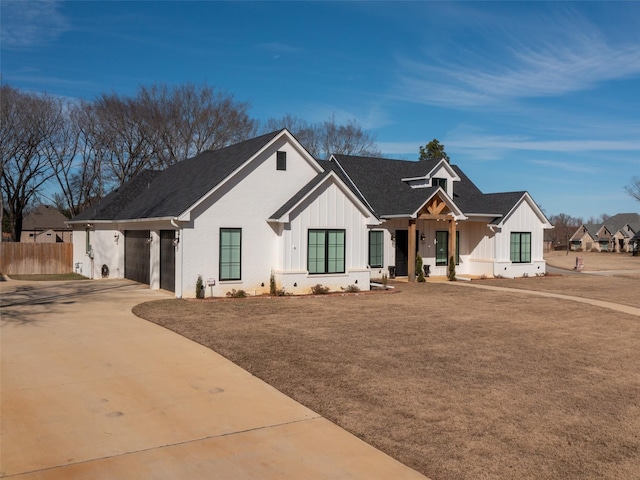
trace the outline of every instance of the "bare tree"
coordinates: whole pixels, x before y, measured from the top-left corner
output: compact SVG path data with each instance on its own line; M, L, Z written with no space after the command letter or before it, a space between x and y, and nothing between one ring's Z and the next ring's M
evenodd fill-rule
M562 246L568 248L568 243L569 239L583 223L582 218L576 218L564 213L550 216L549 219L550 223L555 227L550 233L552 236L554 243L554 247Z
M146 136L153 145L158 167L163 168L207 150L218 149L250 138L256 132L256 122L250 118L247 112L250 105L234 100L232 95L217 91L211 86L189 84L173 87L161 84L148 87L141 87L134 101L141 110L141 126Z
M319 127L310 124L304 120L287 113L286 115L279 119L272 118L267 121L263 130L269 132L278 130L285 128L294 135L299 142L314 156L317 157L320 151L319 141Z
M92 114L92 106L85 102L65 105L65 113L54 136L48 141L50 161L55 172L55 177L62 192L55 193L53 199L56 206L70 216L75 216L88 207L92 200L103 196L104 190L104 184L101 168L103 155L93 144L95 125L95 120Z
M333 154L353 155L371 157L380 156L380 152L375 143L375 136L361 128L355 120L351 120L344 125L337 124L334 115L328 120L318 124L309 124L305 121L290 115L286 115L280 119L270 119L266 125L269 130L274 130L286 127L315 158L326 158Z
M640 177L635 176L632 177L630 182L625 188L626 191L630 196L640 202Z
M332 154L339 154L374 157L381 155L375 144L375 137L361 128L355 120L351 120L345 125L337 125L333 115L331 119L323 123L320 132L322 152L323 156L328 156Z
M42 186L55 174L47 155L47 144L60 120L60 103L48 96L25 93L7 85L2 85L0 92L0 153L2 160L1 174L2 208L8 217L12 241L19 241L21 234L25 211L31 201L35 199Z
M147 129L143 127L144 121L143 110L135 99L120 96L115 94L103 94L94 102L91 113L95 119L94 129L91 133L93 148L101 152L108 152L101 167L107 170L104 175L110 180L119 185L129 180L146 169L155 167L154 160L154 146Z

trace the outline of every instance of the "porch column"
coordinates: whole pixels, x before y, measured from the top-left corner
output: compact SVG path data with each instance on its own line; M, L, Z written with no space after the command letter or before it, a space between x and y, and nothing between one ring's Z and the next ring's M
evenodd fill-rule
M416 275L415 269L416 257L416 219L409 219L408 244L408 282L414 282Z
M453 256L455 265L456 257L456 221L452 218L449 222L449 243L448 247L449 257ZM450 259L447 259L447 265L448 263Z

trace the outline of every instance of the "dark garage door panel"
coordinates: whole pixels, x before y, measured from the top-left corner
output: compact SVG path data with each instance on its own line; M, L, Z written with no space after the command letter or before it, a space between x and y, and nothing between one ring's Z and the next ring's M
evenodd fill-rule
M125 233L125 278L149 285L150 283L150 246L148 239L150 236L150 231L146 230L127 230Z
M169 291L175 292L175 248L173 243L175 236L175 231L171 230L162 230L160 233L160 288Z

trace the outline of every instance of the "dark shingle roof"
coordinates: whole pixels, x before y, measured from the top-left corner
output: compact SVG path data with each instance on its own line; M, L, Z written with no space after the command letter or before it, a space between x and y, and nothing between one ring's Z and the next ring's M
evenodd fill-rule
M395 160L380 158L358 157L343 155L335 155L334 157L375 211L378 216L410 215L416 212L435 191L436 187L413 188L401 179L425 176L437 165L438 161L418 161ZM510 211L526 192L513 192L485 194L455 165L450 165L461 179L454 183L454 203L466 214L478 214L505 215Z
M636 213L620 213L611 217L605 221L603 225L610 231L613 233L615 233L626 225L628 224L632 228L634 232L638 232L640 229L640 214Z
M23 230L53 230L66 229L67 227L64 223L69 219L56 208L46 205L41 205L23 219Z
M177 217L186 211L251 157L278 135L282 131L276 131L231 146L212 151L205 151L195 157L177 163L163 171L146 171L121 186L98 203L72 219L72 221L111 220L125 220L129 219Z

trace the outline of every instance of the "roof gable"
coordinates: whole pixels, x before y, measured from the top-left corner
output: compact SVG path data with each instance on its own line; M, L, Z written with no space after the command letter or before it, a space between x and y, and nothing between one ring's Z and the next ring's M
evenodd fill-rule
M228 179L232 177L267 148L280 139L287 141L295 147L307 161L313 165L318 173L323 169L286 129L266 134L231 146L216 150L203 152L192 158L177 163L163 171L146 171L120 187L108 195L98 203L72 219L71 223L87 221L103 221L170 218L188 218L191 211Z

